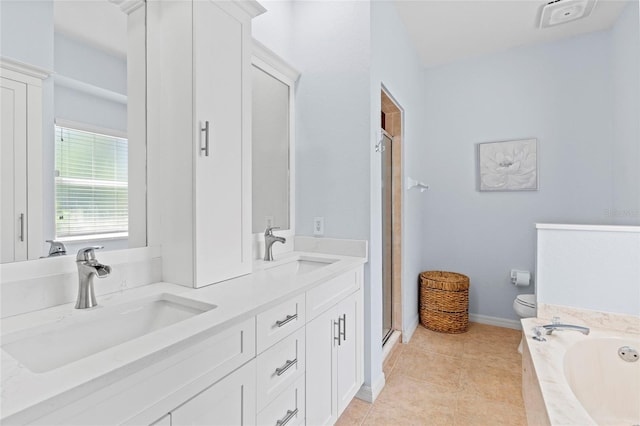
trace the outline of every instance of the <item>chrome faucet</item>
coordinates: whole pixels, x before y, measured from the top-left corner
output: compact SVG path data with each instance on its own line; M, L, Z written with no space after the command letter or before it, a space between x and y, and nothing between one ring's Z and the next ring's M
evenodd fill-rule
M575 325L555 323L551 324L542 326L543 329L546 330L546 335L550 335L556 330L572 330L580 332L585 335L587 335L590 333L590 329L588 327L584 327Z
M76 259L76 263L78 270L79 285L77 301L75 307L77 309L84 309L93 307L97 305L93 284L93 275L99 278L103 278L107 276L111 273L111 266L100 264L96 259L94 250L104 248L100 246L93 246L80 249L77 254Z
M41 256L41 258L53 257L66 255L66 248L63 243L58 241L52 240L46 240L46 242L51 244L49 248L49 251L47 256Z
M279 229L279 227L267 227L264 234L265 242L265 252L264 261L273 261L272 247L275 242L286 243L285 237L275 236L272 231L274 229Z

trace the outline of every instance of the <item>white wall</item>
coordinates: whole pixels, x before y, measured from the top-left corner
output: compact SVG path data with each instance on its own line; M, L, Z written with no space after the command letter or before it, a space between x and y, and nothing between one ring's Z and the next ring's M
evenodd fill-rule
M613 191L613 206L610 215L615 222L621 224L640 224L640 40L639 19L640 13L638 1L632 1L624 10L615 25L611 33L612 41L612 68L614 87L614 101L613 106L614 126L613 149L614 174Z
M269 1L262 3L269 11L253 20L253 36L283 58L302 73L296 89L296 230L298 235L312 235L313 217L322 216L325 221L325 236L345 238L368 239L368 221L369 203L368 184L369 163L368 159L369 97L369 7L367 2L328 2L314 1L300 2Z
M370 239L371 254L365 275L365 386L376 387L382 377L382 324L380 158L373 148L380 129L380 90L383 83L405 110L403 144L404 168L417 177L422 177L420 161L415 155L422 131L422 73L420 63L392 1L362 2L310 2L265 1L268 12L253 21L253 36L302 72L296 92L296 234L312 235L312 218L319 215L325 217L325 232L328 237ZM404 299L403 330L409 330L417 324L417 277L421 267L421 241L420 192L406 192L404 209L403 272Z
M636 315L640 315L640 227L593 227L589 228L553 226L548 229L541 225L542 229L538 229L537 242L537 269L538 279L537 300L539 304L555 305L603 312Z
M372 149L370 106L371 31L369 2L355 1L328 2L324 1L266 1L262 3L269 11L253 20L253 36L301 72L296 91L296 235L312 236L312 219L317 216L324 217L326 237L361 239L370 240L370 153ZM381 288L379 282L371 285L370 268L374 267L372 263L365 267L365 384L369 386L381 375L381 322L379 318L381 307Z
M56 75L63 76L102 89L123 95L127 95L127 64L126 57L119 57L98 49L59 33L55 33L54 38L55 68ZM64 119L125 133L127 132L127 105L89 93L66 87L55 83L55 115L57 119Z
M0 5L0 55L39 67L48 70L53 70L54 59L53 50L53 41L52 37L54 25L53 16L53 0L38 1L10 0L1 0Z
M510 268L535 271L535 222L578 223L612 223L606 214L612 206L613 170L611 142L613 134L611 60L611 40L608 32L585 35L557 42L518 48L425 71L426 129L420 154L425 180L432 185L422 207L425 225L423 260L423 269L441 269L461 272L470 276L470 312L505 319L517 319L511 305L518 292L533 293L534 287L516 288L509 283ZM476 170L475 143L526 138L538 138L539 191L484 193L476 191Z
M422 143L424 109L422 67L421 63L407 32L398 14L393 2L383 1L372 2L372 53L371 88L372 140L378 137L380 128L380 92L382 84L403 108L403 132L402 145L403 167L403 188L407 176L420 180L426 179L421 159L417 153L421 152L419 147ZM402 280L403 292L403 325L403 338L407 339L418 321L418 276L422 269L422 222L420 213L423 201L427 195L416 190L403 191L403 276ZM371 150L372 160L372 213L371 246L372 270L381 271L381 222L380 155ZM381 281L381 276L372 273L372 283Z

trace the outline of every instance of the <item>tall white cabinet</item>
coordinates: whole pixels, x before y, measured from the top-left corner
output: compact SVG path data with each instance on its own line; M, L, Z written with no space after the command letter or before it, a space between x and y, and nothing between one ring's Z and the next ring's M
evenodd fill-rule
M26 223L27 193L27 137L26 133L27 125L27 83L2 77L0 81L1 120L0 125L0 156L2 176L1 182L2 188L1 192L2 197L0 221L0 262L3 263L27 259Z
M42 207L42 83L49 75L48 71L2 57L0 61L0 196L0 263L37 259L41 256L44 245L42 227L43 218Z
M148 74L148 132L150 204L160 208L160 221L149 223L150 243L163 245L163 280L189 286L200 287L251 272L251 91L251 18L266 11L255 1L174 1L154 0L147 3L148 47L148 68L157 71Z

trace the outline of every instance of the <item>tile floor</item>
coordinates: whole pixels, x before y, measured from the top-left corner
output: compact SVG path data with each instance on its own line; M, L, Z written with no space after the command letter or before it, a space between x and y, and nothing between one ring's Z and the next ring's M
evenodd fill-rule
M398 344L384 363L386 385L374 403L370 404L356 398L351 403L337 422L337 426L358 425L449 425L462 426L527 425L521 390L521 356L517 351L521 335L520 331L475 323L471 323L468 332L461 334L445 334L430 331L420 325L408 345Z

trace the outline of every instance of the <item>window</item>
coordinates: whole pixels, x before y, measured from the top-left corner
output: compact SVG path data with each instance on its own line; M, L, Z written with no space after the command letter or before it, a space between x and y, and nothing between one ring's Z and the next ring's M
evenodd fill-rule
M56 239L69 240L127 237L128 233L128 143L127 139L65 127L55 126L55 213Z

